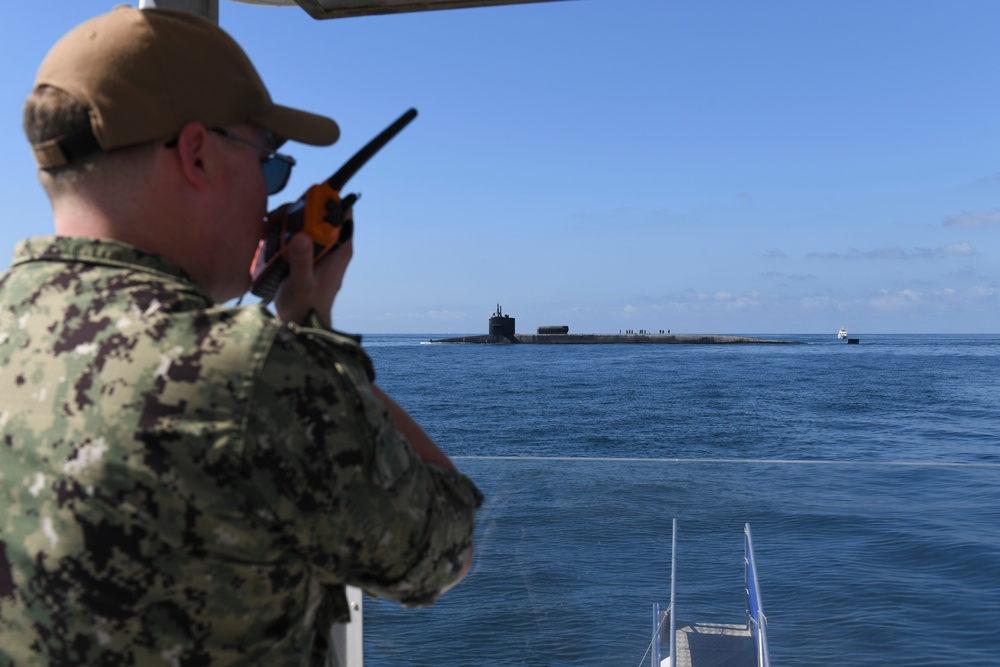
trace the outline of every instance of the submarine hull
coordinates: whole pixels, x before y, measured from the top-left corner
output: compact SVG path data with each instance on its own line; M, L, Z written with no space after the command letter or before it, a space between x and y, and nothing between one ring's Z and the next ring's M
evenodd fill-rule
M700 334L675 334L665 333L654 334L641 330L637 333L631 330L624 334L570 334L568 325L554 325L538 327L538 334L515 334L515 318L503 313L499 303L496 310L489 320L489 334L437 339L431 339L431 343L504 344L549 344L556 345L579 344L794 344L796 341L774 340L732 335Z
M578 344L795 344L795 341L774 340L730 335L698 334L514 334L509 336L480 335L430 340L435 343L502 344L551 344L555 345Z

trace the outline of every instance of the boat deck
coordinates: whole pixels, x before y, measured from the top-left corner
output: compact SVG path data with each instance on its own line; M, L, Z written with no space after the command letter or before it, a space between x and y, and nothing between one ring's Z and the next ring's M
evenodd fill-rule
M676 629L676 658L675 667L756 667L757 661L755 642L748 626L740 624L703 623L683 623Z

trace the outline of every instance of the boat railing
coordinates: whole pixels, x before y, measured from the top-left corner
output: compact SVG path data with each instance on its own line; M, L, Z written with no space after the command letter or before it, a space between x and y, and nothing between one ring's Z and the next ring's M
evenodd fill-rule
M747 622L755 641L758 667L770 667L766 632L767 621L763 610L755 560L750 526L747 522L744 527L745 543L746 603Z
M669 653L670 659L668 667L674 667L676 659L676 628L675 597L676 575L676 550L677 528L677 520L675 517L672 522L671 570L671 582L669 616Z
M664 620L668 620L669 641L668 646L669 653L667 667L673 667L675 663L676 649L675 583L676 579L676 554L677 520L673 518L672 529L671 558L671 581L669 606L664 614L660 613L659 603L653 603L653 635L651 641L652 650L651 654L650 667L661 667L661 659L663 630Z
M670 613L669 609L661 614L659 603L653 602L653 628L650 642L645 653L639 663L639 667L644 663L647 653L650 657L649 667L660 667L662 647L661 646L661 635L664 620L669 617Z

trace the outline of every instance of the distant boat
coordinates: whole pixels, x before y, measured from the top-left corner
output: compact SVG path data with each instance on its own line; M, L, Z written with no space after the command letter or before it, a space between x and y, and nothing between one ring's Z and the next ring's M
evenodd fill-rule
M838 339L844 339L848 337L848 333L845 327L842 326L839 331L838 334Z

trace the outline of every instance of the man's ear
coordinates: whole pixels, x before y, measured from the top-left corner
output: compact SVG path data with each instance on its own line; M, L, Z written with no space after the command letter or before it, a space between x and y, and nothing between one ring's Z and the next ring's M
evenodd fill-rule
M209 130L201 123L197 121L192 121L183 127L178 134L177 151L180 169L184 179L195 188L203 191L208 189L210 185L209 175L206 169L207 159L207 152L209 147L208 134Z

